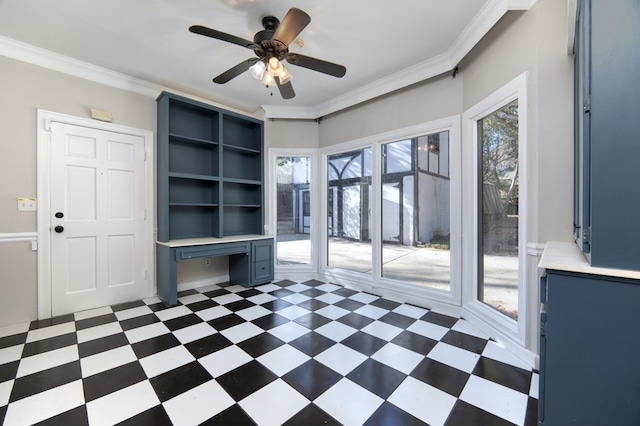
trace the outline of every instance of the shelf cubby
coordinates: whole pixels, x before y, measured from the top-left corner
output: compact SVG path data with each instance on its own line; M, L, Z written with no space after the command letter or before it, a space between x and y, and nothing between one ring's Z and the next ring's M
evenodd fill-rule
M216 142L219 140L220 117L220 112L210 109L201 107L191 102L187 102L174 98L169 100L168 130L170 134Z
M262 122L257 120L239 116L232 114L228 114L223 117L222 123L223 129L222 136L225 145L238 147L253 150L257 152L262 152L263 127Z
M183 239L188 238L203 238L220 237L220 207L192 206L169 205L169 240Z
M219 182L216 180L209 180L193 179L178 177L169 177L169 205L186 204L208 206L217 206L219 203Z
M170 138L168 147L169 151L168 162L169 172L184 173L209 176L219 176L219 146L215 143L204 144L202 143L188 143L183 139L178 139Z
M259 184L247 183L249 184L225 182L223 184L223 205L261 207L262 205L262 186Z
M243 150L239 150L235 148L224 147L223 177L226 178L243 179L247 180L262 181L262 157L259 152Z
M263 222L262 209L259 207L245 207L225 205L223 208L223 233L225 236L251 234L263 234Z

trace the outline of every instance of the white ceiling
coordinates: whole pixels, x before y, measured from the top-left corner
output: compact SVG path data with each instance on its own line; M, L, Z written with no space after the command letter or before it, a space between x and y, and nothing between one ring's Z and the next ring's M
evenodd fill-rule
M246 0L0 0L0 54L112 84L145 87L137 91L170 89L248 112L264 109L267 116L315 118L402 87L451 70L508 10L528 8L535 0ZM213 83L212 78L242 61L254 56L252 50L188 32L189 26L197 24L251 40L256 32L262 29L262 16L272 15L282 19L290 7L300 8L311 16L311 22L300 35L304 42L302 49L292 42L289 50L347 66L347 74L340 79L299 67L288 66L297 97L283 101L276 87L268 90L246 72L223 85Z

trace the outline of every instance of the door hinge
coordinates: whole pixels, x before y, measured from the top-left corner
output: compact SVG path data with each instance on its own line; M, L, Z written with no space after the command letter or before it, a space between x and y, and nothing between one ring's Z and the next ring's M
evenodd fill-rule
M585 113L589 113L590 111L590 97L586 99L585 100L583 104L583 112Z
M582 235L582 239L583 243L588 244L590 244L590 227L584 229Z

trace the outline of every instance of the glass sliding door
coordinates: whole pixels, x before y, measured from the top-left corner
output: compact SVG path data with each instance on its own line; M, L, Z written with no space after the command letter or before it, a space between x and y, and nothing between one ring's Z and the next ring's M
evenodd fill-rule
M276 189L277 219L276 242L276 264L281 265L307 265L311 263L311 202L310 191L311 169L311 158L307 156L277 156L275 165L276 173Z
M382 277L450 291L450 203L449 158L449 132L445 131L409 139L383 144L381 148L382 234Z
M519 151L518 128L518 102L517 100L477 120L478 150L478 238L478 300L495 309L514 320L518 319L518 300L519 229Z
M371 198L371 148L330 155L327 160L327 232L328 236L327 249L327 266L349 270L356 272L371 274L372 255L370 234L371 212L370 202Z

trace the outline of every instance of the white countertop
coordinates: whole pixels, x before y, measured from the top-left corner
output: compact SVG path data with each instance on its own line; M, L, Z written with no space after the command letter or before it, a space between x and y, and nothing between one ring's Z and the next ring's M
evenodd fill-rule
M270 235L248 234L244 235L229 236L221 238L201 238L185 239L173 240L166 242L161 242L157 241L157 244L172 248L181 247L203 245L227 243L232 242L248 241L274 238Z
M596 267L592 267L588 262L576 244L572 242L548 242L546 245L540 261L538 267L546 269L581 273L634 279L640 279L640 271L625 270L619 269Z

